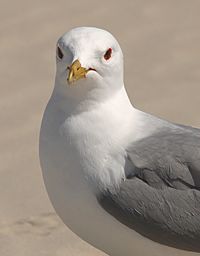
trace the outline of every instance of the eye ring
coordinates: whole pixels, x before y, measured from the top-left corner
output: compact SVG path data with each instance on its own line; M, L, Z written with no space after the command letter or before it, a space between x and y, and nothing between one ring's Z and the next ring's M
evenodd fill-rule
M105 52L104 57L105 60L109 60L111 58L112 52L112 48L110 48Z
M62 51L58 45L57 48L57 55L60 60L63 60L61 59L65 56L64 55Z

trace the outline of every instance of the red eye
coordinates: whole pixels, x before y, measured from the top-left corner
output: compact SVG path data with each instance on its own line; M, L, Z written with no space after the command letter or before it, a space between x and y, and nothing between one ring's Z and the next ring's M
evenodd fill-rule
M58 59L62 59L64 55L63 54L59 46L57 48L57 56L60 58Z
M104 59L107 60L111 58L112 53L112 49L110 48L109 48L104 55Z

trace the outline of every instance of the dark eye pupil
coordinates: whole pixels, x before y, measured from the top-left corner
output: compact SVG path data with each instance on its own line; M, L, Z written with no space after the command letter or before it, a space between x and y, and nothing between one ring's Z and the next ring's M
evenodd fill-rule
M57 47L57 56L61 59L62 59L64 55L63 54L60 48L61 47Z
M112 49L110 48L109 48L104 55L104 59L106 60L110 59L112 53Z

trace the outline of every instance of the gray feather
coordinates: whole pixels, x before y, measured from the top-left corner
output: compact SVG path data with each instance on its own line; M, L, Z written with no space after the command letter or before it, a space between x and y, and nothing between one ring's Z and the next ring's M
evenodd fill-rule
M139 170L138 175L150 182L153 176L157 175L161 179L169 186L179 189L193 188L200 189L200 130L194 128L179 126L166 127L161 129L150 136L139 141L130 146L127 150L128 156L135 167Z
M115 192L107 191L99 197L99 201L106 210L121 222L145 236L153 240L173 247L200 252L200 130L195 128L175 125L170 125L157 130L150 136L131 144L127 150L127 156L125 168L127 179L121 182L120 186Z

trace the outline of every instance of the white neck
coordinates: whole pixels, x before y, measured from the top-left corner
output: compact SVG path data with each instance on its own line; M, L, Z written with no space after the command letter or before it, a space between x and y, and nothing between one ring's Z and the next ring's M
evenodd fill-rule
M87 79L87 80L83 79L78 81L73 85L73 84L69 86L65 80L59 78L59 75L56 75L54 91L52 96L59 103L63 110L68 112L71 115L77 113L79 113L93 109L98 106L110 101L111 99L115 99L119 94L126 96L127 103L129 100L125 91L122 78L117 81L112 81L115 86L111 85L109 79L104 78L104 79L99 78L98 80Z
M112 187L120 183L121 179L124 178L124 171L126 148L129 142L133 140L134 133L136 138L139 133L141 124L140 117L138 110L134 109L131 104L127 95L124 86L111 97L104 101L97 101L86 99L75 104L75 101L61 97L56 94L53 97L56 102L56 104L65 115L65 120L60 131L64 134L64 137L70 138L70 143L75 149L81 160L80 162L83 166L83 171L89 180L94 180L95 187L103 188L108 187Z

